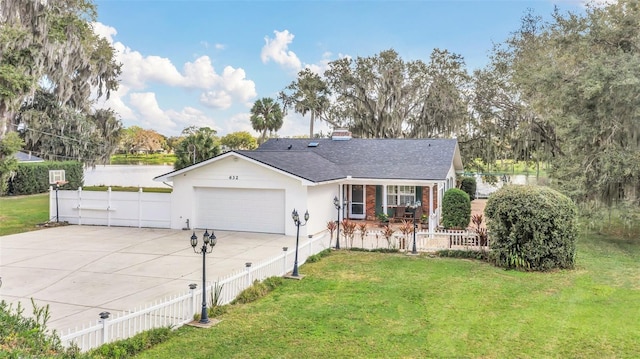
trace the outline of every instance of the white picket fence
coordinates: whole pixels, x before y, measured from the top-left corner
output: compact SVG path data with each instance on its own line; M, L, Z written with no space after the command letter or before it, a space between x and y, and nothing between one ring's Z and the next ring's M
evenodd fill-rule
M95 323L68 331L59 336L64 346L77 345L83 352L110 342L131 337L141 332L155 328L164 327L176 328L193 321L194 314L201 312L202 296L202 288L195 288L188 291L142 307L114 315L106 315ZM222 287L219 305L229 304L243 290L249 287L255 279L261 281L268 277L285 275L293 269L295 257L295 248L285 248L280 255L258 264L247 263L245 268L234 273L213 283L208 283L206 293L208 304L213 288L217 285ZM304 264L308 257L329 248L329 238L325 233L298 245L298 266Z

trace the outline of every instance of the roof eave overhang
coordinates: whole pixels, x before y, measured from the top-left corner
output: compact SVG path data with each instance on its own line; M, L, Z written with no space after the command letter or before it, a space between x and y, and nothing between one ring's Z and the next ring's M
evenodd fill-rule
M439 183L443 181L442 179L420 179L398 178L391 179L385 178L372 178L356 177L348 176L345 178L339 179L328 182L322 182L322 184L329 183L355 184L378 185L423 185L428 186Z
M163 182L172 181L173 177L177 176L216 162L229 157L239 158L249 162L268 169L291 178L301 181L302 186L309 186L316 185L316 183L312 181L295 175L264 163L256 160L234 151L230 151L225 153L182 169L158 176L153 179L154 181Z

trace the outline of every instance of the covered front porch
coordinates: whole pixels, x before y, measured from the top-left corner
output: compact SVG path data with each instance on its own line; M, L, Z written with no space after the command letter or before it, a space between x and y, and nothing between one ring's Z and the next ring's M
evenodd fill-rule
M445 191L451 185L450 181L443 181L413 180L409 181L395 180L371 180L352 180L340 185L339 190L342 207L341 218L356 219L371 221L376 221L381 214L386 214L391 220L403 217L401 211L420 202L419 206L416 211L419 221L424 215L429 224L429 228L436 228L440 221L441 213L440 205Z

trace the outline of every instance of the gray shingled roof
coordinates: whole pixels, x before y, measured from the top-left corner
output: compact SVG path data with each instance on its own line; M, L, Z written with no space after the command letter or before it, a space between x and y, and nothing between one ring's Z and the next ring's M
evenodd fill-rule
M42 162L45 161L41 158L34 155L33 154L21 151L19 151L14 154L14 157L20 162Z
M270 139L254 151L235 151L244 156L302 178L315 182L321 182L345 177L360 178L421 180L440 180L446 178L457 150L457 141L453 139L358 139L342 140L320 139L283 139ZM317 147L308 147L311 142L317 143Z

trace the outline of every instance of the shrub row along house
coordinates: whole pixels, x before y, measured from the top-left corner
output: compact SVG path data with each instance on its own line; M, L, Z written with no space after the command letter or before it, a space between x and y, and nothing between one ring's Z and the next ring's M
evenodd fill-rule
M155 181L172 182L173 190L171 198L171 229L184 228L188 220L191 228L277 233L295 235L296 228L290 217L293 210L303 213L308 209L311 215L307 226L301 229L301 234L314 234L324 230L328 221L337 219L337 212L333 202L334 197L338 197L341 204L341 218L374 220L379 212L392 214L393 208L421 200L423 213L430 214L434 223L438 223L440 215L439 205L445 191L455 185L456 173L464 171L456 139L354 139L348 131L335 131L330 139L270 139L254 151L230 151L197 164L156 177Z

